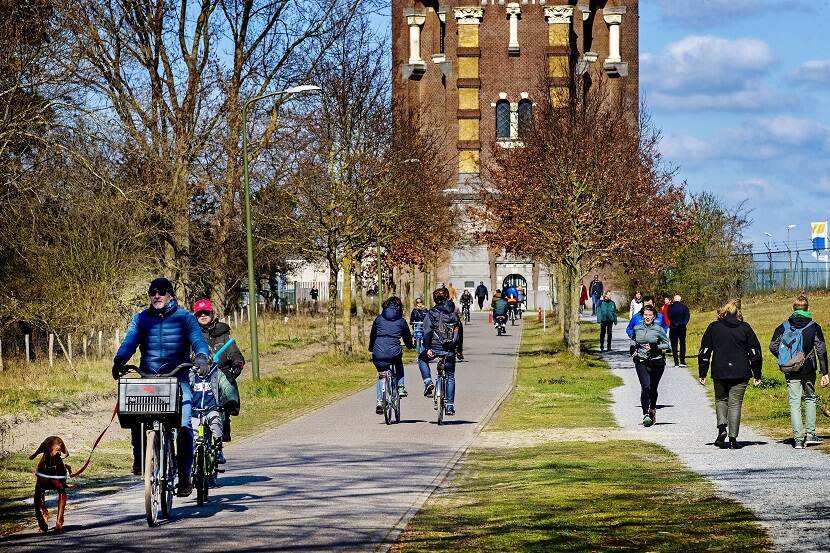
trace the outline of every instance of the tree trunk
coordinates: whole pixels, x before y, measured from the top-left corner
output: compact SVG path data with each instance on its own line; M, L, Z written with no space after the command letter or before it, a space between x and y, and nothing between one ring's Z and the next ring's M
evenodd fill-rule
M361 351L365 351L367 344L365 328L364 292L362 270L362 263L356 259L357 273L355 281L355 296L357 327L357 340Z
M327 320L329 347L332 352L336 352L338 344L336 324L337 308L337 294L338 272L338 265L329 258L329 281L328 285L329 291L329 295Z
M343 336L342 351L344 355L352 355L352 328L351 305L351 288L352 266L353 261L351 252L346 252L343 257L342 263L343 277L343 311L342 316Z
M571 264L567 263L563 265L563 302L565 305L565 338L566 344L570 352L577 357L581 356L581 349L578 305L579 307L579 281L580 271Z
M557 319L560 337L564 340L565 338L565 298L563 289L562 266L561 264L555 264L554 273L556 296L557 301L556 306Z

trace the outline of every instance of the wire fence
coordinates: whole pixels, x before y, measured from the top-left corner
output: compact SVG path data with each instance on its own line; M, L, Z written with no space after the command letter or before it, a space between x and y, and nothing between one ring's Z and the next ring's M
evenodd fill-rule
M744 290L751 291L830 289L830 264L821 257L817 258L810 246L810 241L794 241L790 244L784 243L769 243L764 245L766 251L756 249L752 254L752 263L750 273L747 280L744 284ZM819 252L824 255L829 252Z

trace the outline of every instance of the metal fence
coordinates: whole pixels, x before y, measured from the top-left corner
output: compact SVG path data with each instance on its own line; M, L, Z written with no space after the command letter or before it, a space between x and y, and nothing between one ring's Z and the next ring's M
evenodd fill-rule
M791 249L781 248L780 243L776 249L770 247L765 251L755 251L752 255L752 263L750 273L743 287L748 291L791 290L824 289L830 289L830 267L827 261L816 259L811 249L802 247L798 250L795 246Z

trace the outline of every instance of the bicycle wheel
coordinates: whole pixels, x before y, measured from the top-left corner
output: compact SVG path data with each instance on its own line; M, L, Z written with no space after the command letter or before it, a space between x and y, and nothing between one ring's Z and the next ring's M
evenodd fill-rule
M194 456L193 485L196 489L197 495L197 505L202 506L206 499L205 491L206 487L205 456L204 445L200 444L196 446L196 450Z
M393 416L394 407L392 397L391 376L389 372L384 379L383 397L382 399L384 414L384 420L387 425L391 424Z
M396 424L400 422L400 396L397 390L397 386L393 386L393 400L395 420Z
M147 435L147 440L144 467L144 494L146 518L148 526L152 527L157 524L162 501L162 495L161 484L159 476L161 462L159 432L151 431Z
M437 378L436 389L437 407L438 411L437 424L442 425L444 416L445 406L445 376L440 376Z
M169 519L172 508L173 497L174 493L175 467L175 462L172 435L168 432L163 433L162 453L161 457L163 461L161 469L164 476L161 480L161 495L162 499L161 506L161 517Z

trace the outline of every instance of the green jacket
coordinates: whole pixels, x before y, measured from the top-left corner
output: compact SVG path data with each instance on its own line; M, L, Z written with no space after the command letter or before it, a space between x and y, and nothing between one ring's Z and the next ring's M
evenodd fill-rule
M610 322L617 323L617 308L615 302L612 300L602 300L598 305L596 311L597 322Z

